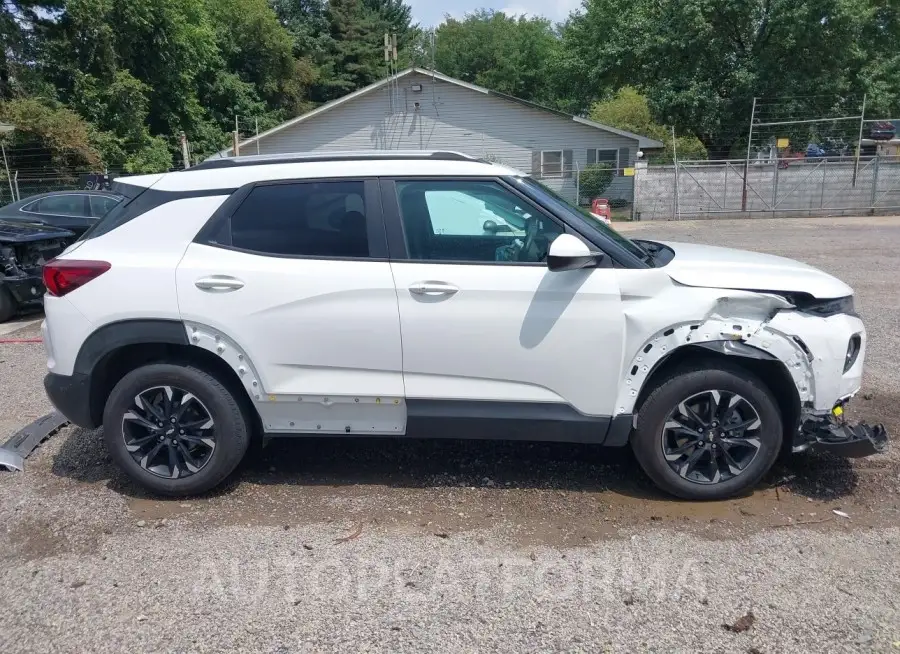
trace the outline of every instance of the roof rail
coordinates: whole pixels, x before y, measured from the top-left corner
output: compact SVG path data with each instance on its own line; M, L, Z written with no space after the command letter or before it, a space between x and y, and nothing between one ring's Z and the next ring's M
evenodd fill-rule
M247 166L281 164L359 160L417 160L461 161L476 162L480 159L459 152L449 151L371 151L321 152L294 153L267 155L255 155L209 159L186 170L185 172Z

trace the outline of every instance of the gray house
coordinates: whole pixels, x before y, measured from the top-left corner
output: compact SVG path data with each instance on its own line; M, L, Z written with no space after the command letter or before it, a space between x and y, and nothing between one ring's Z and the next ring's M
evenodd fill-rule
M664 146L658 141L554 110L421 68L410 68L392 77L363 88L240 143L240 154L275 154L306 151L389 150L455 150L501 163L530 173L573 201L578 194L580 172L590 163L609 162L616 171L607 195L631 200L633 191L631 172L638 151ZM221 152L218 156L233 156L232 148Z

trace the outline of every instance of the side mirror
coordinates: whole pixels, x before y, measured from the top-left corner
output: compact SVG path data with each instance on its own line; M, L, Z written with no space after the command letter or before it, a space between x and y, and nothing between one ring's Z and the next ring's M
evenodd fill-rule
M551 243L547 258L548 269L553 272L575 270L593 267L597 265L604 255L600 253L592 252L586 244L578 238L570 234L561 234Z

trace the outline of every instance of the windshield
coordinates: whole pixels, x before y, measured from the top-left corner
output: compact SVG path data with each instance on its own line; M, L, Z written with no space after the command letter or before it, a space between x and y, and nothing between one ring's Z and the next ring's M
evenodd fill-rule
M554 204L559 208L575 212L596 230L601 232L635 257L653 266L653 259L650 254L636 243L630 240L602 221L597 219L589 211L573 205L551 188L530 177L519 177L515 179L541 196L544 201Z

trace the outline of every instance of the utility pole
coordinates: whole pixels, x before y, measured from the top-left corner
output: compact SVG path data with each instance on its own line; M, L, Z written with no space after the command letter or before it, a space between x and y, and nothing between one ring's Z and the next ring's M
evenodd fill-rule
M183 130L180 134L180 139L182 155L183 159L184 167L186 169L190 168L190 159L189 152L188 143L186 135Z
M239 154L240 144L240 135L239 118L237 114L237 108L235 108L235 128L233 134L233 156L238 158Z
M240 156L239 132L236 129L233 133L233 156L236 157Z

